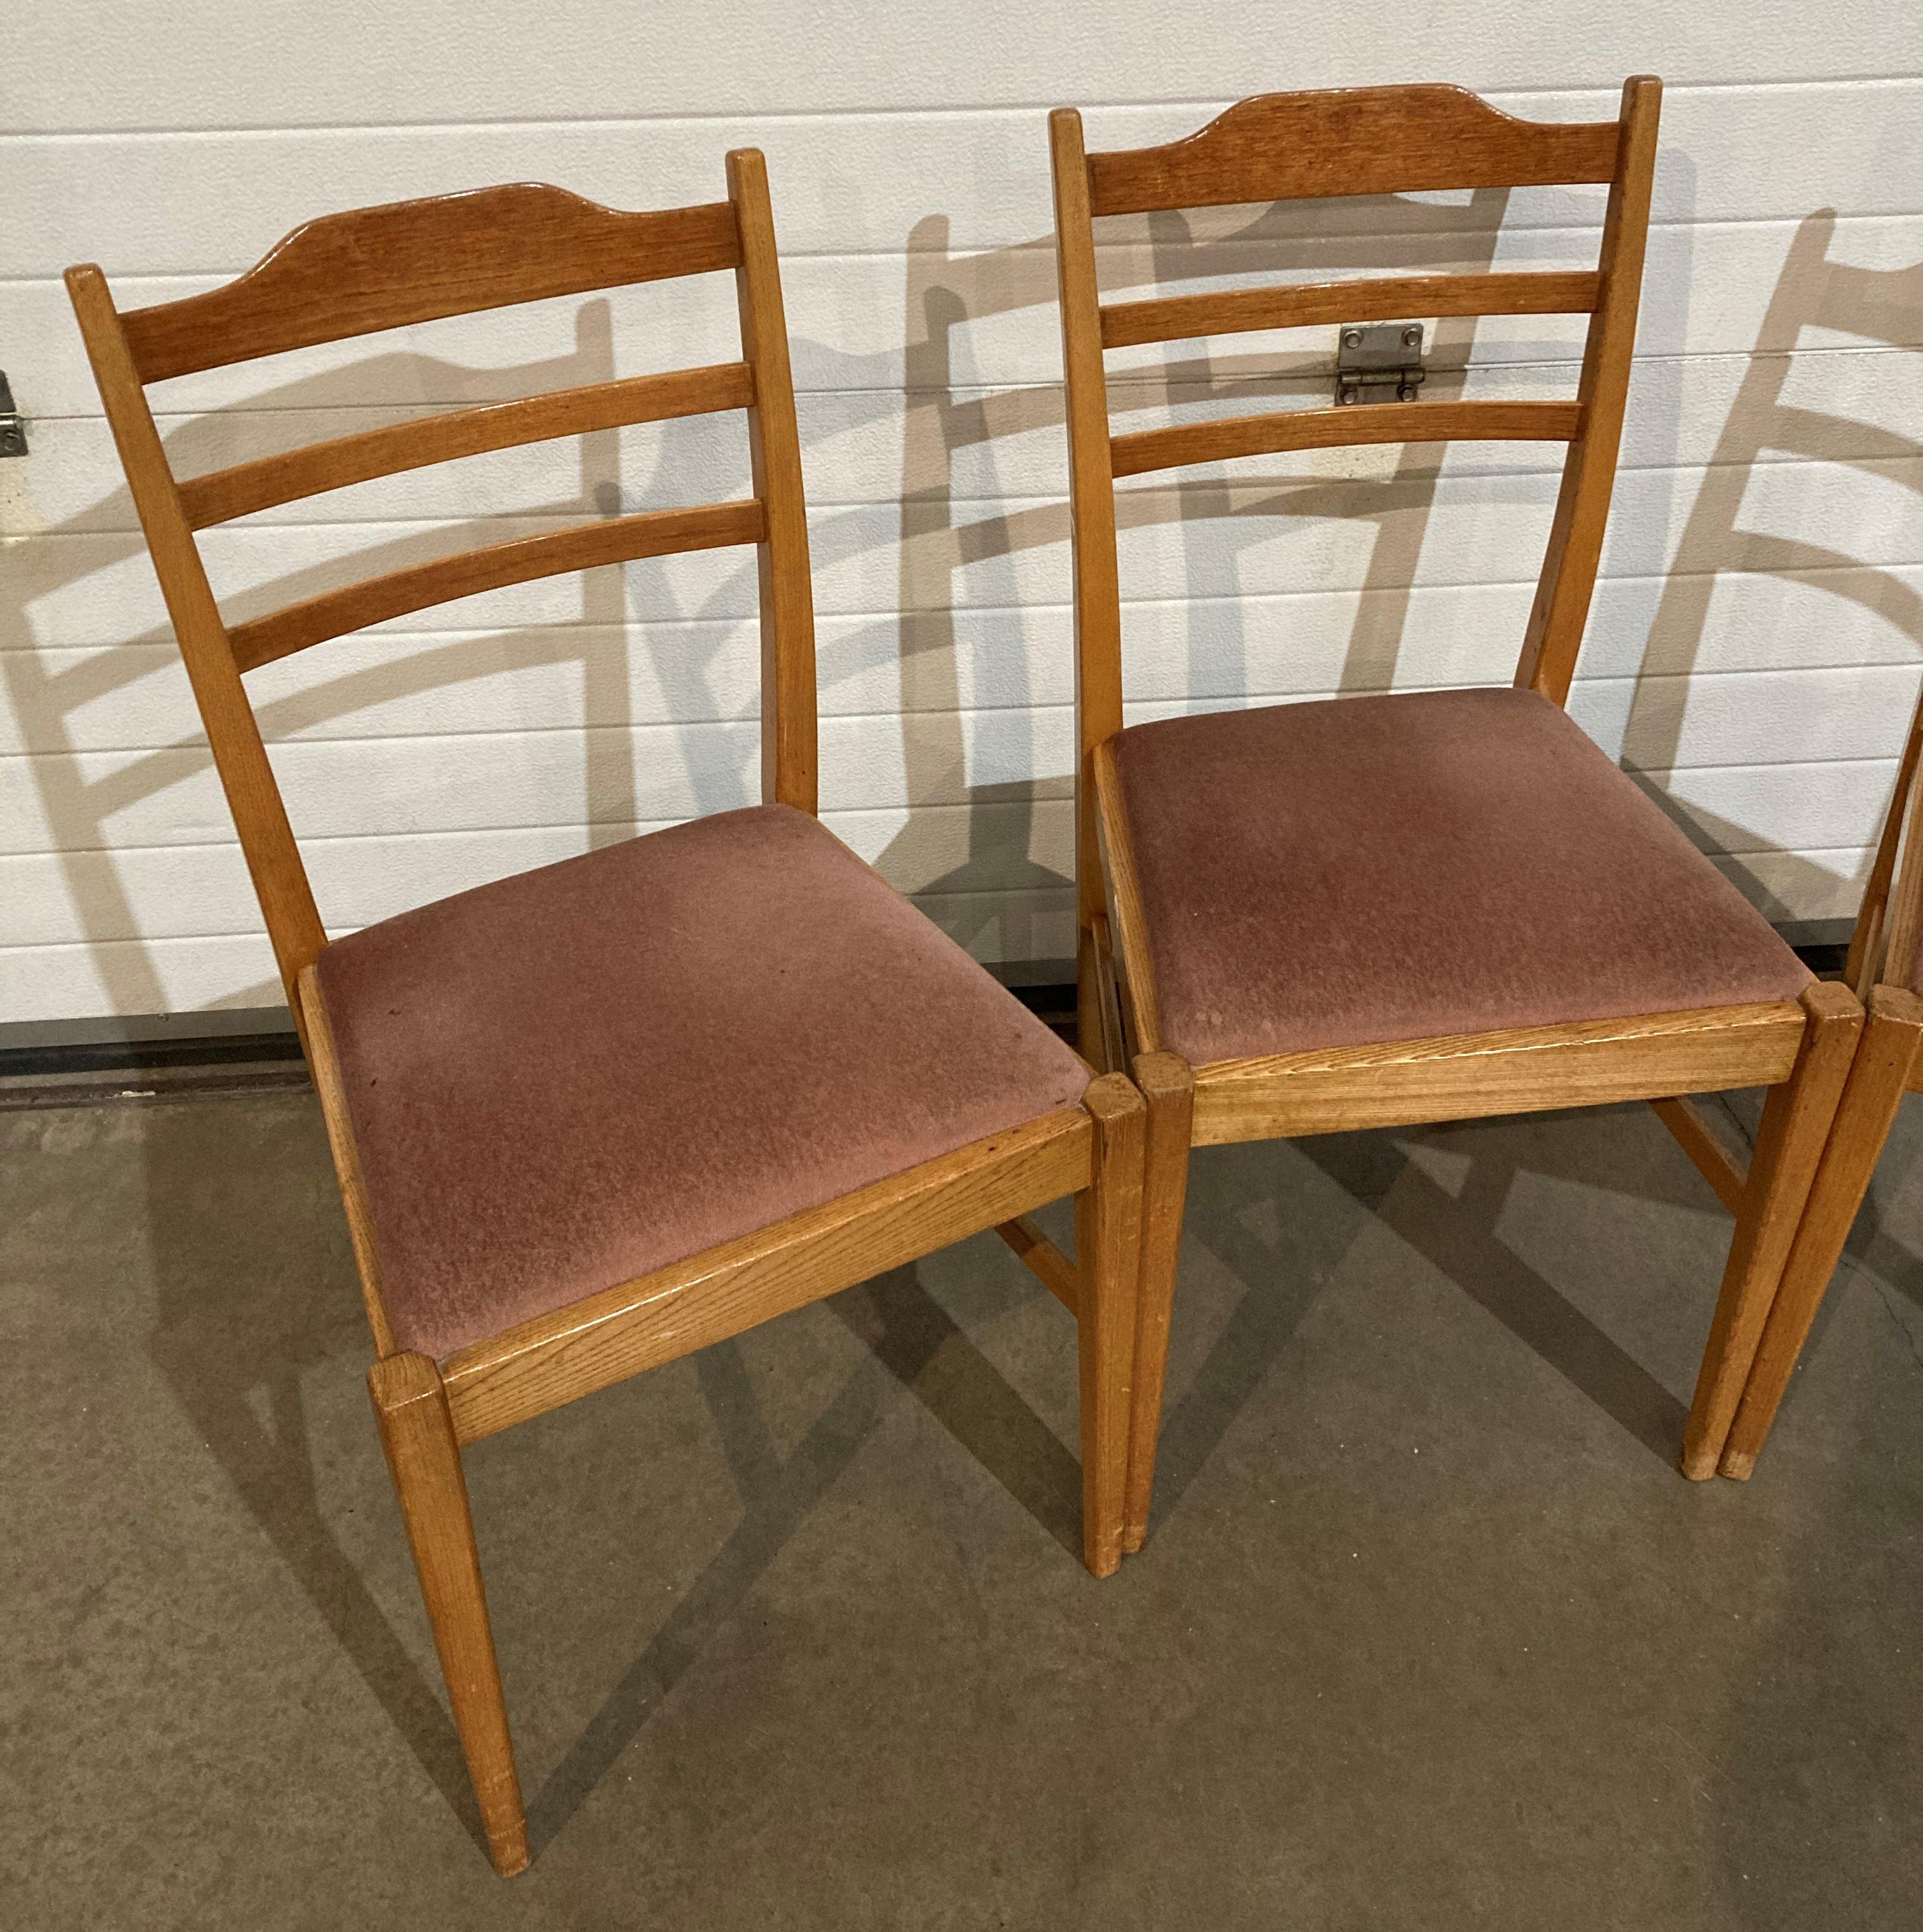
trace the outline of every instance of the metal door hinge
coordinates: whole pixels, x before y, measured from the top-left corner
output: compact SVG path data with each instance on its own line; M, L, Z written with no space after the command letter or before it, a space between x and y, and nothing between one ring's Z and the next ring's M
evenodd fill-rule
M1421 362L1424 328L1420 324L1390 323L1368 325L1343 325L1340 330L1335 401L1339 404L1418 400L1426 373Z
M4 371L0 371L0 458L23 457L28 453L24 419L16 411L13 397Z

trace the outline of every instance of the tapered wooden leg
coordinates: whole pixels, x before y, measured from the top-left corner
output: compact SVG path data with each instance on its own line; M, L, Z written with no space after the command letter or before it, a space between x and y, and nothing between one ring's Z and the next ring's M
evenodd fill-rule
M369 1371L370 1391L494 1866L502 1876L518 1873L529 1863L525 1820L458 1447L444 1389L435 1363L421 1354L401 1353L378 1360Z
M1136 1351L1136 1309L1138 1279L1144 1108L1142 1096L1124 1076L1112 1073L1093 1082L1082 1102L1094 1123L1094 1151L1091 1184L1076 1196L1078 1334L1084 1560L1097 1577L1112 1574L1121 1559L1128 1469L1130 1382Z
M1681 1466L1685 1476L1701 1480L1714 1475L1834 1119L1862 1022L1862 1008L1846 988L1822 982L1802 996L1809 1022L1790 1078L1771 1090L1751 1162L1719 1299L1686 1428Z
M1721 1474L1742 1480L1751 1473L1870 1182L1894 1116L1923 1060L1923 1000L1906 990L1880 986L1870 990L1867 1021L1817 1174L1720 1460Z
M1189 1169L1194 1094L1192 1072L1189 1064L1171 1053L1139 1054L1132 1065L1134 1079L1146 1103L1141 1269L1136 1315L1136 1357L1131 1400L1128 1477L1123 1546L1125 1554L1138 1551L1145 1542L1149 1521L1172 1316Z

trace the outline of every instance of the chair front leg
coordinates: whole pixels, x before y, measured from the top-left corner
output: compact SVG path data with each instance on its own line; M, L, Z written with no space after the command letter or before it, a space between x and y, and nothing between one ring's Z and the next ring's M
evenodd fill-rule
M1720 1473L1743 1480L1751 1473L1865 1193L1900 1103L1923 1060L1923 1000L1906 990L1880 986L1870 990L1868 1016L1808 1202L1720 1460Z
M370 1391L494 1864L503 1877L520 1872L530 1862L525 1819L458 1442L439 1369L424 1354L401 1353L378 1360L368 1372Z
M1123 1547L1126 1554L1142 1549L1148 1532L1190 1161L1194 1099L1193 1075L1189 1064L1172 1053L1138 1054L1132 1070L1147 1106L1141 1265L1136 1317L1136 1357L1131 1400L1127 1487Z
M1106 1577L1118 1567L1123 1550L1124 1504L1128 1473L1130 1386L1136 1351L1136 1312L1139 1268L1144 1110L1142 1098L1124 1076L1113 1073L1093 1082L1082 1102L1094 1125L1090 1184L1076 1196L1078 1335L1084 1561L1094 1575Z
M1685 1430L1681 1468L1692 1480L1714 1476L1838 1108L1862 1022L1862 1008L1845 987L1824 982L1809 988L1802 1000L1808 1018L1796 1063L1788 1079L1771 1090L1752 1160L1718 1305Z

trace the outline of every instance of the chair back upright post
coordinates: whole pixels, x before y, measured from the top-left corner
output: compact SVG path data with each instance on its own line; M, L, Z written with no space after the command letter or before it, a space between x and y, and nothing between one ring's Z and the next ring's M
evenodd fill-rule
M1618 120L1587 124L1521 122L1454 86L1409 86L1267 95L1242 101L1187 138L1152 148L1088 154L1076 110L1056 110L1051 125L1070 471L1078 679L1077 856L1080 922L1087 932L1104 906L1091 769L1094 750L1123 728L1122 676L1114 484L1118 476L1252 454L1360 443L1479 439L1566 441L1570 446L1537 596L1520 655L1515 682L1565 701L1593 590L1612 484L1634 338L1660 109L1660 82L1640 76L1625 82ZM1610 190L1597 270L1364 278L1103 304L1099 290L1092 223L1099 216L1315 197L1574 183L1606 184ZM1587 313L1590 319L1575 402L1394 403L1234 418L1117 436L1110 429L1103 352L1108 348L1231 332L1406 316Z
M752 542L760 553L764 800L817 809L814 622L799 440L765 163L757 150L729 154L728 200L669 211L613 211L544 184L518 184L324 216L291 232L245 274L208 292L143 310L120 312L98 266L69 269L67 284L296 1024L308 1040L298 979L326 946L326 934L243 680L245 672L363 626L496 587L637 558ZM616 286L732 269L736 276L742 359L447 412L285 452L182 482L173 475L146 393L147 384L372 332ZM230 626L213 592L194 532L236 517L361 482L538 440L740 408L747 412L754 496L735 502L644 512L580 524L400 568Z
M1888 813L1882 830L1852 936L1845 970L1846 981L1862 998L1880 981L1899 982L1907 976L1923 952L1923 695L1920 695L1898 770Z
M819 802L814 619L804 491L788 334L764 160L758 149L732 151L728 157L728 181L739 225L742 260L736 275L742 353L753 375L754 398L747 413L753 487L765 508L766 532L758 548L761 659L760 682L762 795L765 803L785 803L814 815Z
M1600 298L1588 327L1576 397L1581 422L1568 452L1546 554L1514 680L1563 706L1567 701L1592 601L1613 488L1636 332L1659 122L1660 83L1652 76L1628 80L1623 90L1618 161L1610 190L1599 254Z
M1122 730L1124 717L1117 530L1108 400L1087 158L1079 112L1064 107L1050 116L1070 467L1071 543L1076 632L1076 697L1078 749L1074 788L1078 931L1088 931L1105 907L1092 764L1095 748Z

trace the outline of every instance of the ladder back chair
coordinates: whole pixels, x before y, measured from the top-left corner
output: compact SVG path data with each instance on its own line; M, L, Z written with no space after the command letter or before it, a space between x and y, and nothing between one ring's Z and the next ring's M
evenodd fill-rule
M1618 121L1553 126L1515 120L1459 88L1422 86L1276 94L1244 100L1185 140L1142 150L1088 154L1078 112L1058 109L1051 125L1070 461L1078 674L1078 1007L1083 1051L1108 1069L1130 1064L1149 1109L1126 1546L1144 1539L1190 1146L1649 1099L1737 1216L1736 1232L1682 1448L1686 1474L1714 1474L1862 1022L1848 990L1817 983L1759 914L1563 712L1598 568L1630 367L1657 133L1660 83L1630 80ZM1115 482L1202 461L1343 445L1456 439L1564 441L1569 451L1513 688L1353 696L1124 725ZM1108 304L1099 290L1094 222L1109 215L1313 197L1569 183L1609 185L1596 269L1366 278ZM1112 434L1103 354L1119 346L1352 320L1522 313L1589 315L1574 400L1400 402L1296 410ZM1750 1084L1773 1089L1748 1174L1683 1095Z
M1923 697L1919 699L1854 934L1845 974L1867 1005L1867 1018L1833 1126L1721 1460L1722 1473L1741 1479L1751 1473L1875 1171L1905 1094L1923 1091Z
M670 212L614 212L548 185L518 184L328 216L295 231L238 280L184 301L120 314L98 267L70 270L67 281L323 1107L376 1349L369 1388L495 1866L505 1875L527 1863L526 1830L461 1465L464 1445L992 1226L1079 1318L1085 1560L1102 1575L1120 1561L1144 1108L1126 1080L1092 1071L974 962L818 822L813 616L802 477L776 244L762 154L730 154L726 200ZM382 619L553 573L706 547L758 547L762 652L762 804L644 836L420 908L329 943L242 682L248 670ZM394 326L639 281L728 270L737 278L740 359L436 415L177 482L156 431L145 384ZM251 511L458 456L626 424L735 409L746 410L754 496L742 501L610 518L412 566L230 626L209 586L194 532ZM1027 1218L1031 1209L1074 1195L1078 1255L1072 1264Z

